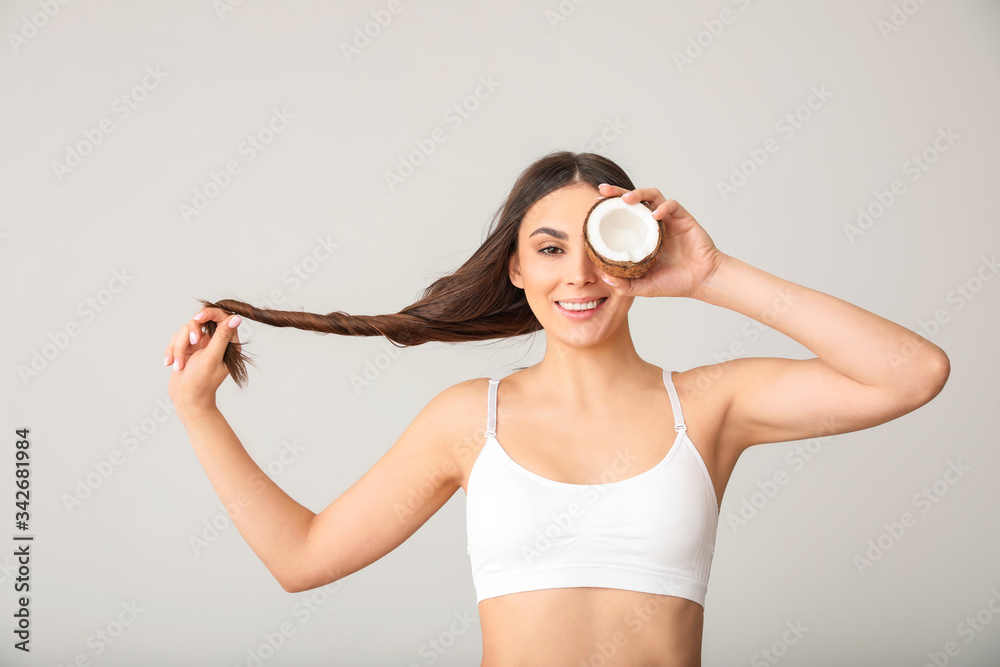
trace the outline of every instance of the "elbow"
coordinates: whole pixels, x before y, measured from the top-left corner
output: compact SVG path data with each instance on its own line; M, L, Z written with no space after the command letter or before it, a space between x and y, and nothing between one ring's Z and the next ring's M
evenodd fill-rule
M911 409L915 409L928 403L942 391L950 375L951 368L949 359L946 353L936 346L934 350L922 358L919 372L915 374L907 392Z
M292 580L275 578L283 590L288 593L297 593L308 589L304 587L298 582Z
M292 586L287 585L282 582L281 586L284 591L288 593L299 593L310 589L308 587Z
M300 547L279 566L271 571L273 575L283 590L289 593L298 593L314 589L337 581L350 572L343 570L343 564L328 551L324 553L316 553L314 549L310 547L307 530L306 535Z
M289 593L297 593L306 591L316 587L319 585L312 582L300 572L289 573L282 576L274 576L283 590Z
M931 358L927 365L925 390L928 392L927 401L929 401L935 397L941 392L949 377L951 369L950 360L944 351L939 348Z
M287 566L280 568L268 567L275 580L285 592L292 593L302 592L311 588L303 575L303 569L299 566Z
M949 378L951 369L950 360L946 353L941 349L940 356L940 385L938 391L940 391Z
M306 573L300 570L295 573L287 574L281 577L276 577L276 579L283 590L289 593L297 593L306 591L321 587L335 582L342 578L340 570L329 570L319 573Z

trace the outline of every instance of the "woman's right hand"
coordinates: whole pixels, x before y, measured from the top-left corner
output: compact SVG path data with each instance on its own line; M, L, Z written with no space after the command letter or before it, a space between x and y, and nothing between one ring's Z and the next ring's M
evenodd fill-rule
M230 372L222 359L231 341L238 351L240 343L236 328L242 320L238 315L232 315L220 309L207 307L202 309L190 320L184 324L168 343L166 350L165 365L173 365L168 388L169 396L178 411L215 408L215 392ZM211 320L217 323L211 336L201 328Z

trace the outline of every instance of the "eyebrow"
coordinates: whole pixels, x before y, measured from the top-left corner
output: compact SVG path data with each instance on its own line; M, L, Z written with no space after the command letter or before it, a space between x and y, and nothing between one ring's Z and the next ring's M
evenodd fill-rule
M546 227L541 227L529 234L529 238L538 234L546 234L567 242L569 236L564 232Z

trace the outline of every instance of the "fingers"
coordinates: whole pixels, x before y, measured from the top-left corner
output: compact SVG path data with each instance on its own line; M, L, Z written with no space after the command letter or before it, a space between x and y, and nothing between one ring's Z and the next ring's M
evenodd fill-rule
M211 307L201 308L192 318L192 321L196 323L205 323L209 321L221 322L230 316L230 313L218 308ZM206 331L205 326L198 328L191 328L190 340L192 345L197 344L201 338L200 332Z
M184 325L188 332L188 338L190 345L195 346L204 339L202 334L207 331L204 323L211 320L219 321L229 315L220 309L214 308L204 308L192 317L192 321Z
M598 190L602 197L611 197L620 195L623 193L628 191L623 188L607 184L599 184Z
M206 307L198 311L189 322L182 325L178 333L173 336L168 344L164 361L164 365L173 365L174 370L182 370L186 364L187 357L189 353L207 346L208 338L204 323L211 321L221 322L231 315L225 311L217 308Z
M237 328L243 319L238 315L232 315L217 327L211 339L208 343L206 351L210 360L214 360L215 363L222 363L225 351L229 343L233 342L238 345L239 341L237 333Z
M621 278L604 274L601 276L603 281L613 288L616 295L621 296L629 296L632 289L632 280L628 278Z
M206 307L201 309L193 316L192 321L204 323L210 320L220 322L230 316L230 313L218 308Z
M644 202L648 202L652 211L666 200L660 191L655 188L641 188L626 193L622 195L623 201L630 204Z
M639 188L631 191L620 187L607 184L600 184L598 190L602 196L606 196L611 197L620 195L625 202L631 204L643 202L648 202L652 210L653 210L667 200L657 188Z
M179 330L171 339L167 347L164 365L173 365L173 371L182 370L185 365L188 354L194 348L198 349L205 346L206 336L198 322L187 322Z
M667 200L662 204L665 214L675 218L693 218L689 212L675 200Z

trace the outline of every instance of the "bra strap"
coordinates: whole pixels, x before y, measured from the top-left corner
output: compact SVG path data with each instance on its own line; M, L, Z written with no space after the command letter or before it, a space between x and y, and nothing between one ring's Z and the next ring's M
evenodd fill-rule
M669 370L664 370L664 378L666 387L668 391L675 420L675 431L686 431L686 427L678 396Z
M497 387L500 380L496 378L491 378L489 382L488 407L488 413L486 437L492 437L496 435L496 405Z

